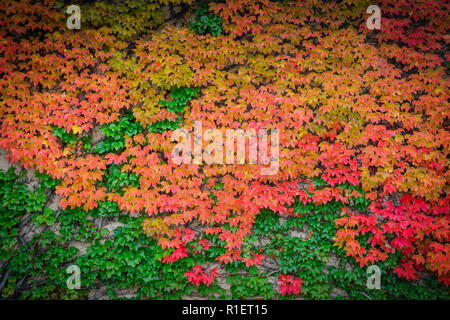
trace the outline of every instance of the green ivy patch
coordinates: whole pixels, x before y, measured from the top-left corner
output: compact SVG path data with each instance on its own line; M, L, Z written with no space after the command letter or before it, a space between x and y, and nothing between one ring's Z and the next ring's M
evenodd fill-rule
M195 18L194 22L190 25L190 29L202 35L209 32L211 35L216 36L220 35L223 31L222 19L218 16L209 11L208 5L208 1L202 1L197 8L195 14Z
M101 132L105 134L106 138L98 143L96 147L96 151L100 153L107 153L112 152L117 153L125 148L125 134L131 137L143 131L142 125L134 119L132 112L128 112L117 121L110 123L104 124L100 129Z
M178 113L183 112L186 106L189 102L191 100L199 95L200 88L179 87L173 87L170 93L170 100L161 100L160 103L163 107L166 107L168 111L170 111L174 113Z

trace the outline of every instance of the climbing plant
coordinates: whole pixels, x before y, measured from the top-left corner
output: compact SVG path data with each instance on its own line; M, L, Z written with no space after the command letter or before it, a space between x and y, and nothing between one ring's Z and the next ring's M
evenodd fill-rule
M11 170L0 174L2 298L90 298L92 291L104 287L109 298L120 298L126 289L132 297L174 299L196 294L213 298L271 298L437 299L448 299L449 267L448 126L448 4L435 0L381 1L381 30L369 30L366 25L368 1L308 1L231 0L214 2L170 1L111 1L81 2L82 29L70 31L66 26L65 2L49 0L6 1L0 2L0 147L6 150L8 160L35 173L41 184L34 189ZM174 129L183 128L190 133L199 121L203 131L214 128L225 134L228 129L256 130L277 129L279 133L279 159L275 175L263 175L260 164L175 163L171 157L176 141L171 140ZM182 3L190 21L163 24L163 9ZM66 266L78 265L83 273L80 291L66 288ZM379 291L366 288L368 266L379 266L383 281ZM46 201L58 196L59 211L49 208ZM33 226L26 240L21 233L25 225Z

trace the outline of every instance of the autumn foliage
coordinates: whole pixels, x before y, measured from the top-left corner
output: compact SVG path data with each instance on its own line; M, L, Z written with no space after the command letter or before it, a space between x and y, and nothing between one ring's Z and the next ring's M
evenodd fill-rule
M450 282L448 167L449 156L448 55L443 49L448 45L449 2L434 0L379 1L382 12L381 31L370 31L366 26L368 1L354 0L340 1L310 0L306 1L232 0L209 4L209 10L221 18L224 32L218 36L198 34L186 27L168 25L144 38L127 31L126 38L135 36L135 46L131 46L109 26L66 30L64 11L52 9L52 0L39 1L1 1L0 6L0 70L1 106L0 147L6 149L10 160L62 180L56 188L62 208L94 209L102 200L114 202L129 215L146 215L142 228L167 251L163 263L169 263L207 251L211 246L204 235L216 234L224 243L225 251L216 258L222 264L240 261L249 266L261 264L267 255L242 246L244 239L251 234L254 221L263 209L269 209L283 216L295 216L292 206L296 199L305 204L323 205L340 200L344 206L336 224L335 243L363 267L384 260L394 253L400 253L403 261L394 269L397 276L415 281L423 271L434 274L448 286ZM260 175L260 165L244 164L215 165L173 164L170 155L175 143L171 141L171 130L153 130L158 123L173 124L190 130L199 119L204 129L275 128L280 132L279 172L271 176ZM139 132L124 135L119 150L98 152L83 150L81 139L96 134L101 126L117 122L128 110L143 129ZM116 165L120 173L137 177L136 183L109 190L100 183L111 165ZM207 272L200 266L195 266L184 274L196 286L212 283L218 274L216 268ZM182 87L199 88L182 109L173 112L171 91ZM281 295L301 294L302 280L291 275L280 275ZM349 198L364 196L372 202L366 213L352 208ZM54 135L54 128L62 128L76 137L76 143L67 143ZM319 189L311 181L319 177L327 183ZM195 240L201 244L194 250L188 243ZM361 187L361 191L341 186ZM370 235L367 242L360 237Z

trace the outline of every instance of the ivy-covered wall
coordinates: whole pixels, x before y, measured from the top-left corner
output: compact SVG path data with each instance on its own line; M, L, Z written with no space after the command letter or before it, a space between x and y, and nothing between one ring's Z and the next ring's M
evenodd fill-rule
M267 0L189 1L165 0L118 1L80 1L81 29L67 28L69 1L38 0L6 1L0 2L0 149L8 156L1 159L0 184L0 297L14 299L182 299L190 298L239 299L449 299L449 227L450 211L447 178L449 136L447 31L449 6L438 1L410 0L403 2L381 0L381 30L367 29L369 1L271 1ZM171 138L175 129L191 130L199 120L206 129L276 129L280 132L278 172L273 175L262 175L258 164L175 163L170 155L176 143ZM378 289L369 284L373 269L380 271ZM79 270L80 287L73 287L74 270Z

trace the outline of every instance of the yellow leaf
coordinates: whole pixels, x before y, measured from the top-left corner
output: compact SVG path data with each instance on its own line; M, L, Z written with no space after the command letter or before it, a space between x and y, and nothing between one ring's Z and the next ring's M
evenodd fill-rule
M75 124L72 128L73 133L76 134L80 133L82 132L82 128L80 126L76 125Z

